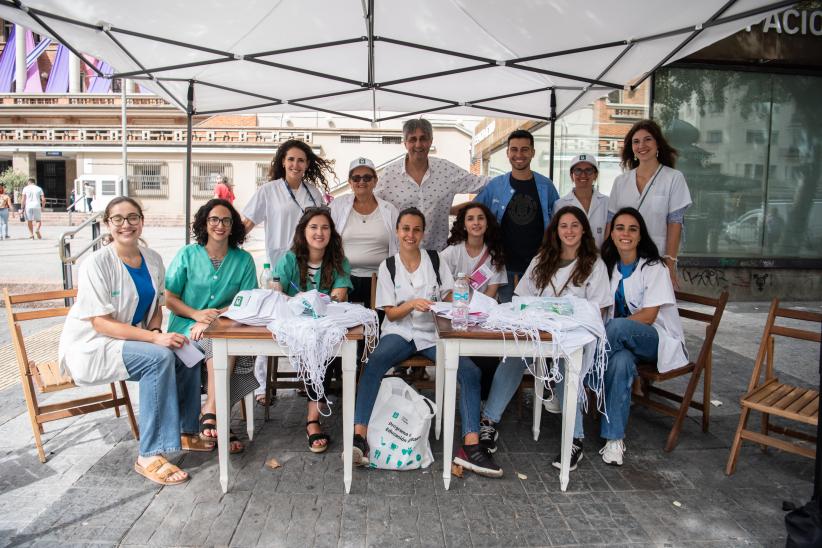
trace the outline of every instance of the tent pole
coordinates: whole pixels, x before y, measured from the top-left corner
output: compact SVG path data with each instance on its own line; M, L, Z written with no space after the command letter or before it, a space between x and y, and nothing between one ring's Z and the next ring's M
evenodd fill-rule
M549 177L553 182L554 170L554 163L555 147L554 143L555 133L556 109L556 97L555 90L552 86L550 97L550 130L549 155L550 159L549 164Z
M120 195L129 196L128 181L128 170L127 166L128 162L127 137L127 92L128 80L124 78L121 81L121 136L123 172L122 177L122 185L120 191Z
M191 175L192 157L192 143L193 139L192 130L193 106L194 96L194 81L189 81L186 110L187 120L186 155L186 166L185 171L186 175L185 194L185 226L186 230L185 239L186 245L190 244L191 230L190 232L191 212L192 174Z

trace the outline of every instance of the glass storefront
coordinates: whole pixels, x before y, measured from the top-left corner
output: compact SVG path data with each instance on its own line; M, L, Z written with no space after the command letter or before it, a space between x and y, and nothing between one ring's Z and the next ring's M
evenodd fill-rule
M685 174L694 203L686 215L686 235L682 252L694 256L787 258L822 258L822 110L817 103L822 77L729 70L675 67L659 70L655 76L653 114L680 155L676 167Z

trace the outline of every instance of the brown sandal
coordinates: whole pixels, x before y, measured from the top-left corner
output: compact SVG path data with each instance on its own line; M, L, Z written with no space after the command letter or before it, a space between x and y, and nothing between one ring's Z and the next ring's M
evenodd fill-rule
M184 478L179 480L169 480L168 478L178 472L183 472L180 468L169 462L164 456L157 456L159 457L144 468L139 463L135 462L134 468L137 473L154 482L165 486L181 484L189 480L190 476Z
M181 434L181 448L183 451L202 452L208 452L213 451L216 446L216 442L211 442L201 438L198 434Z

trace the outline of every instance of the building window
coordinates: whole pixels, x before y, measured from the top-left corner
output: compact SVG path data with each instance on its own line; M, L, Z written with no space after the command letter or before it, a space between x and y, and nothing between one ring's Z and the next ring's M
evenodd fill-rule
M382 144L402 144L402 137L400 136L382 136Z
M340 143L351 144L359 144L360 142L360 136L358 135L341 135L340 138Z
M166 162L158 161L128 161L128 187L130 196L145 198L167 198L169 194L168 185L168 166Z
M268 172L270 168L271 164L268 162L257 162L255 165L256 177L255 175L256 187L259 188L264 184L269 181Z
M192 189L192 198L208 199L212 197L218 176L223 175L233 181L233 164L229 162L213 162L195 161L193 164Z
M765 144L766 140L765 136L765 132L761 130L747 130L746 135L746 144L755 144L760 145Z
M722 130L714 130L706 132L706 143L713 144L717 144L722 143L723 138L723 134Z

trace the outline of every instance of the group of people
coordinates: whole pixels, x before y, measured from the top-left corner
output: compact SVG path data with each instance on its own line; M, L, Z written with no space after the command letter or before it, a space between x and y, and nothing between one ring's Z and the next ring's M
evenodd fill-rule
M379 179L373 161L358 157L349 164L348 181L352 192L325 204L334 167L300 140L281 144L269 168L269 182L259 187L240 213L235 209L229 181L195 215L192 226L196 242L180 250L166 272L159 255L140 242L144 212L135 200L120 196L109 203L103 216L112 242L81 263L77 300L69 314L60 344L60 362L80 385L130 380L140 381L140 449L134 470L159 484L186 482L188 474L164 458L164 453L182 450L209 451L217 442L211 344L204 332L239 291L257 287L254 260L240 245L255 225L264 224L266 257L288 296L315 288L335 300L357 302L381 311L381 337L359 377L355 404L354 463L368 464L367 428L383 375L416 353L434 359L436 338L430 306L436 300L450 300L455 276L466 275L472 288L504 303L517 296L574 296L588 300L601 310L610 347L604 381L607 420L602 420L602 458L609 464L622 465L631 389L638 360L659 360L660 367L673 368L688 362L674 297L675 269L685 210L691 202L683 175L674 169L675 153L654 121L637 122L627 134L621 162L627 171L615 181L610 199L597 191L598 161L592 154L580 154L570 164L574 189L561 199L551 181L529 168L535 152L533 135L517 129L508 137L507 154L513 170L491 179L469 173L445 159L429 157L434 129L425 119L411 119L402 126L407 156L387 166ZM504 472L494 461L501 417L525 370L524 361L461 357L458 370L459 402L463 442L454 461L483 476L500 477ZM248 356L234 359L231 403L265 384L265 360ZM322 399L308 389L306 441L311 452L325 452L332 441L319 422ZM186 367L171 351L185 344L196 344L204 354L207 396L202 402L200 367ZM571 469L583 458L583 424L577 417ZM453 205L456 194L478 194L470 203ZM161 330L163 303L171 312L166 333ZM231 452L243 451L241 440L230 434ZM377 281L375 302L371 302L372 274ZM457 215L449 228L449 214Z
M30 235L30 239L42 239L41 229L42 225L42 210L45 206L45 196L42 188L37 185L35 178L29 178L25 186L20 190L21 202L21 216L26 222ZM9 219L13 204L13 196L6 189L4 184L0 182L0 240L9 239Z

